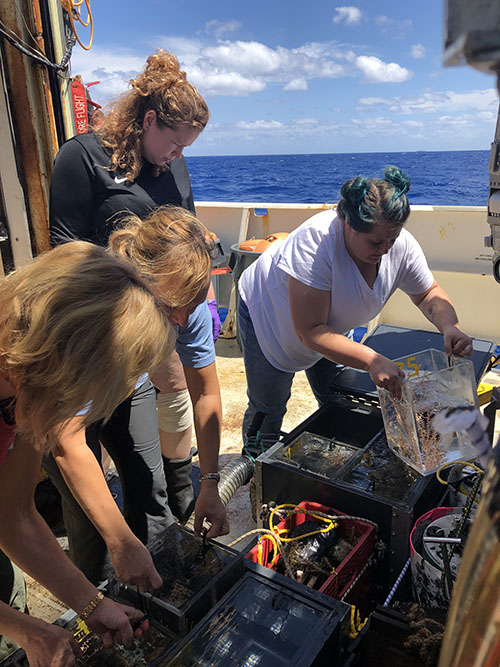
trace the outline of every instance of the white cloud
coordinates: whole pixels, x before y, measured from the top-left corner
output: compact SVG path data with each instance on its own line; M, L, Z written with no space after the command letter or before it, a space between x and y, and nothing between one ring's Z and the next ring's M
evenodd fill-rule
M282 64L284 54L280 54L279 50L274 50L259 42L252 42L237 41L233 42L225 42L216 46L203 49L203 55L211 61L216 67L223 68L230 68L241 73L269 74L277 70Z
M333 23L337 24L342 22L348 25L356 25L360 23L362 15L361 11L357 7L351 6L342 6L334 8L337 13L333 18Z
M492 111L481 111L476 114L476 118L481 121L487 122L491 122L496 121L497 115L497 113L493 113Z
M74 51L71 61L72 75L80 74L85 82L100 81L99 85L94 86L90 89L91 97L100 103L104 104L115 98L126 90L129 80L135 77L143 68L145 64L145 58L130 53L122 49L94 49L87 52L80 49Z
M410 120L406 120L408 121L403 121L403 124L407 127L413 129L421 129L424 127L424 123L420 121Z
M273 49L259 42L246 42L237 40L233 42L227 41L203 49L200 55L199 64L203 58L207 67L213 67L226 70L233 70L245 75L269 77L275 81L289 80L293 78L310 77L327 77L338 76L344 72L344 66L335 61L341 58L339 49L329 44L312 44L290 49L279 46Z
M410 54L413 58L418 59L425 57L426 51L425 47L422 44L419 43L412 45L411 49Z
M325 152L325 148L334 152L352 151L353 141L363 141L366 150L388 150L389 142L403 150L435 150L437 143L450 149L475 148L494 131L494 118L488 123L478 114L466 113L462 114L444 114L436 118L425 117L420 120L402 120L380 114L368 120L358 117L337 121L311 117L299 118L286 123L274 120L239 121L235 123L211 123L196 144L203 154L217 154L220 146L237 145L240 151L254 154L257 146L266 152L289 152L291 145L299 151L316 151Z
M234 20L228 21L221 21L214 19L207 22L205 26L205 32L213 34L216 38L220 38L222 35L235 32L240 29L241 25L239 21Z
M276 131L274 130L284 129L286 125L278 121L255 120L250 122L246 121L237 121L234 125L237 129L255 131Z
M220 92L215 84L219 81L223 84L226 77L239 78L240 85L235 88L235 94L241 95L256 92L265 88L268 83L283 83L285 91L298 90L308 90L308 79L341 77L353 68L348 61L352 57L350 52L345 52L333 43L316 43L306 44L293 49L289 49L279 46L273 49L262 43L253 41L248 42L237 40L235 41L221 41L216 45L200 48L197 54L192 56L186 66L189 80L205 95L230 94L228 86L221 86ZM248 90L244 90L245 81L249 84Z
M304 91L308 89L307 79L301 77L300 78L294 79L288 83L284 86L283 90L288 92L291 91Z
M380 28L381 33L395 39L401 39L412 29L412 21L409 19L393 19L383 15L378 15L374 20L375 24Z
M356 58L356 54L351 48L329 41L324 42L310 42L296 48L294 51L298 53L303 54L315 60L320 61L324 59L339 61L353 62Z
M155 38L157 45L176 54L189 81L195 85L204 96L248 96L262 91L272 84L279 85L286 92L308 90L310 80L333 79L345 76L359 76L362 72L368 82L403 81L411 76L411 72L394 63L385 63L378 59L368 56L358 56L352 48L333 42L313 42L304 44L292 49L279 46L272 48L260 42L236 40L220 40L216 43L208 45L201 39L191 39L164 36ZM129 80L142 70L147 56L152 50L140 56L118 49L94 49L90 52L76 51L72 59L73 72L82 74L85 81L101 80L101 84L92 89L92 95L98 103L104 104L125 91Z
M366 81L372 83L389 82L398 83L406 81L413 76L413 72L395 63L387 63L374 56L358 56L355 62L357 67L364 73Z
M235 72L220 72L216 71L210 72L195 66L189 69L188 78L191 83L205 95L217 95L242 97L262 91L266 86L265 81L254 77L247 77Z
M320 124L317 118L308 117L306 118L299 119L294 122L295 125L302 128L309 128L313 127L315 128L319 126Z
M189 63L200 56L202 43L199 39L174 36L157 35L152 37L152 42L159 47L174 53L180 61L182 61L185 65Z
M496 111L498 107L498 93L494 88L478 90L462 93L448 92L452 106L482 109L492 108Z
M392 119L381 117L377 117L375 118L371 118L368 123L365 119L359 119L355 118L351 119L352 126L358 130L362 130L363 134L370 132L374 132L376 133L393 131L394 129L394 123Z
M465 114L443 115L438 117L433 123L433 131L438 135L446 135L456 137L457 133L465 137L482 130L486 127L490 129L492 139L495 127L496 116L487 122L483 118L478 118L478 114L464 113Z
M493 89L484 89L461 93L450 91L436 91L428 90L419 95L386 98L376 97L366 97L358 100L358 110L364 111L376 108L386 108L388 112L407 114L421 113L430 114L445 110L449 112L466 110L483 111L495 113L498 103L497 92Z

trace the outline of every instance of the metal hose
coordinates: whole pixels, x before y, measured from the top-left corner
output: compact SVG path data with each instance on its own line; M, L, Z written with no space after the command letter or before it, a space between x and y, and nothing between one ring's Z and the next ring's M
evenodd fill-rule
M230 500L238 489L248 483L253 476L255 467L254 462L245 456L240 456L223 467L220 473L220 480L218 486L218 490L220 498L223 504L227 505ZM195 516L193 514L186 524L186 527L193 529Z
M248 483L254 474L254 464L247 456L241 456L226 465L221 471L221 476L218 488L220 498L223 504L226 505L238 489Z

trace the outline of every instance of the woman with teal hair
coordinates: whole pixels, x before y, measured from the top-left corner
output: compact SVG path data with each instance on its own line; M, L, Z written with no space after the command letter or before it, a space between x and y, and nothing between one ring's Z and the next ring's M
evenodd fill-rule
M249 404L243 422L244 439L255 414L262 411L266 416L260 431L278 439L295 372L305 370L312 389L320 405L329 400L339 364L368 371L373 382L400 396L403 373L396 363L362 344L353 341L344 333L366 323L377 315L397 288L402 289L444 336L444 350L450 355L466 356L472 353L472 340L459 329L457 315L449 297L434 279L418 242L404 227L410 211L407 195L410 185L409 177L397 167L387 167L383 179L358 177L343 184L337 210L326 210L313 216L292 232L285 241L270 248L242 274L239 283L240 299L238 317L247 375Z

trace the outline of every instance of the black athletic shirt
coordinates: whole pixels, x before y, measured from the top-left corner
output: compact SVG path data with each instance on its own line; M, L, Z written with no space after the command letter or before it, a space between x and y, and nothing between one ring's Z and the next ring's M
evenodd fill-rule
M169 204L181 206L195 213L189 174L184 159L174 159L170 165L170 169L159 176L152 176L153 165L145 162L136 180L131 184L120 173L109 170L110 162L110 153L100 145L98 138L93 132L73 137L62 146L55 160L50 189L50 238L52 246L76 239L89 241L101 245L106 245L109 237L122 216L132 211L142 219L158 205Z

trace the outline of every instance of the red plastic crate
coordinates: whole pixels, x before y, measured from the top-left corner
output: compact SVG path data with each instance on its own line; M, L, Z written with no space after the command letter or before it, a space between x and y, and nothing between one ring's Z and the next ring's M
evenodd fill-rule
M346 558L337 567L334 573L330 575L319 589L319 591L337 599L341 598L365 566L373 553L375 538L375 530L374 526L361 520L348 519L339 521L340 535L345 535L348 531L353 530L355 536L359 538L358 542ZM291 529L307 521L316 521L315 517L307 513L295 513L278 523L277 528ZM297 506L312 513L319 512L334 515L344 515L339 511L314 502L304 501ZM270 542L266 539L262 544L262 564L268 567L272 557L273 550ZM258 562L258 544L245 556L254 562Z

